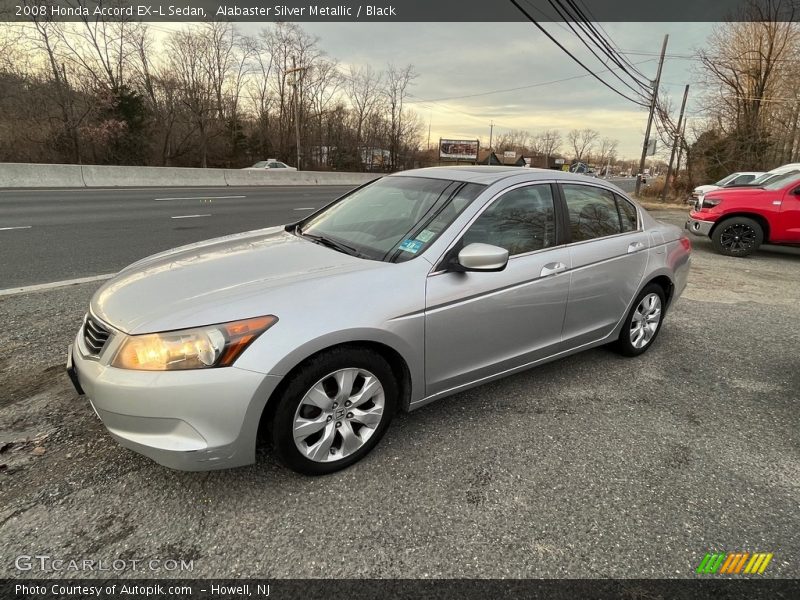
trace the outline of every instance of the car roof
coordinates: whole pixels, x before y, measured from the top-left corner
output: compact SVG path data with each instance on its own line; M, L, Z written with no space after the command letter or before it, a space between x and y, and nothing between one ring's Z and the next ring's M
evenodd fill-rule
M521 176L525 176L524 179L530 181L558 179L585 182L591 181L584 175L548 169L518 167L514 166L470 166L432 167L403 171L392 174L391 177L405 176L444 179L489 185L505 179Z
M796 169L800 169L800 163L790 163L768 171L768 173L773 174L780 174L784 172L788 172Z

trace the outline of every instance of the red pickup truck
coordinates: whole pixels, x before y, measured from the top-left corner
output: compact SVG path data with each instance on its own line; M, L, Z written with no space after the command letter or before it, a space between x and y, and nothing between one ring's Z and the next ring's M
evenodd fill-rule
M710 237L716 250L723 254L740 257L746 256L757 250L762 243L777 244L800 244L800 174L794 172L761 186L755 185L717 189L698 199L685 226L692 234Z

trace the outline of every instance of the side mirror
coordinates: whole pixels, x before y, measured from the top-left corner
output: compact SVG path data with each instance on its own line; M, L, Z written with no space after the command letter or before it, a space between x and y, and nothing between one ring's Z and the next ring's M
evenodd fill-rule
M507 265L509 256L508 250L497 246L481 243L472 243L460 250L457 257L456 263L458 268L455 270L470 271L479 271L490 272L501 271L505 269Z

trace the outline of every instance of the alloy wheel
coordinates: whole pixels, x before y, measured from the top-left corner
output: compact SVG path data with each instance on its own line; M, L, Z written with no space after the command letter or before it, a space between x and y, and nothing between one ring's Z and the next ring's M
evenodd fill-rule
M726 226L720 234L719 244L727 251L733 254L737 254L750 249L754 247L756 243L756 233L754 229L748 225L743 223L737 223Z
M293 435L296 447L307 458L316 462L331 462L341 460L359 450L375 432L384 417L385 399L384 389L377 377L367 370L357 368L339 369L322 378L307 391L297 408L293 423Z
M661 299L656 293L650 293L642 299L633 314L630 327L630 342L634 348L640 349L648 345L657 332L662 312Z

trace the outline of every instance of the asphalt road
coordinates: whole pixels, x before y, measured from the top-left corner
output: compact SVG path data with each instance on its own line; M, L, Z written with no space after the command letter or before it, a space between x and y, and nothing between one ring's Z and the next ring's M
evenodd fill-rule
M140 258L177 246L218 236L291 222L326 204L351 188L335 186L288 186L282 187L229 188L181 188L46 190L0 190L0 289L78 278L115 272Z
M174 247L223 235L291 222L326 204L347 191L350 187L328 186L263 187L248 188L171 188L48 190L0 190L0 290L112 273L141 258ZM610 180L624 189L633 179Z
M342 472L320 478L301 477L278 466L265 447L252 467L200 474L171 471L116 445L63 373L64 349L73 336L97 283L0 298L0 477L0 577L84 577L87 573L17 572L12 561L20 554L99 560L183 559L193 561L193 571L167 575L206 577L573 577L692 577L706 551L774 552L774 557L763 577L800 578L800 418L797 407L800 372L796 342L800 337L800 255L763 251L746 260L716 255L705 240L697 240L688 289L667 315L659 340L644 356L628 360L600 348L465 392L396 418L380 445L365 460ZM685 210L655 215L680 224ZM127 570L121 576L158 576L166 573Z

